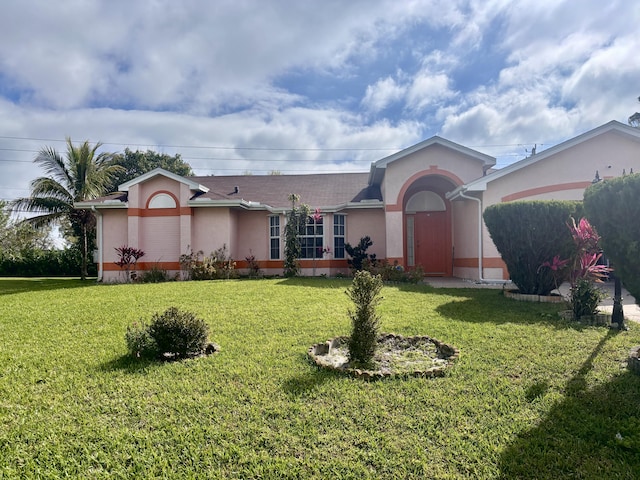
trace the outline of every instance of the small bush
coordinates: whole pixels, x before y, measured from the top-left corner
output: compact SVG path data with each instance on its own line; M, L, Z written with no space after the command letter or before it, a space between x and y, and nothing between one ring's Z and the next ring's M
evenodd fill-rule
M574 319L579 320L584 316L594 315L598 313L598 306L605 296L604 292L594 284L594 282L588 279L580 278L570 290L570 301Z
M360 271L355 274L353 282L346 292L355 305L355 311L349 311L349 315L352 321L352 332L348 341L349 359L352 364L363 366L369 365L374 357L377 343L379 324L379 317L376 312L376 307L380 300L379 295L383 285L380 275L373 276L367 271Z
M129 353L136 358L150 358L158 356L158 348L156 342L151 336L148 329L148 325L142 323L135 323L127 327L127 330L125 334L125 339Z
M226 243L222 247L211 253L211 256L204 256L204 251L192 252L181 255L179 260L184 279L189 280L201 280L224 279L235 278L239 275L235 269L236 264L232 257L228 254Z
M369 236L365 236L360 239L358 244L355 247L346 242L345 247L345 252L351 257L348 261L348 264L353 271L359 271L364 269L365 264L371 265L376 263L376 254L367 254L367 249L374 244Z
M145 283L159 283L166 282L170 280L170 278L167 271L161 268L156 265L149 270L144 271L140 274L138 278L140 282Z
M151 323L148 328L148 332L151 337L156 343L158 352L163 353L171 353L181 357L198 354L204 351L207 344L209 329L205 321L196 317L192 312L182 311L175 307L171 307L161 314L154 314Z

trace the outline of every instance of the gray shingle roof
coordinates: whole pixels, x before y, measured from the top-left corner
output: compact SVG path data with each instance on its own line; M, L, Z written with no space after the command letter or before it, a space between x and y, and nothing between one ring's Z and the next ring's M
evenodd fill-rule
M197 198L205 198L215 200L237 200L242 199L277 208L289 207L290 203L288 199L289 194L294 193L300 196L300 202L305 203L315 208L341 205L350 202L359 202L363 200L382 200L380 188L368 186L368 173L341 173L337 174L279 175L210 176L206 177L187 177L208 188L208 192L199 194ZM238 192L234 193L237 186Z

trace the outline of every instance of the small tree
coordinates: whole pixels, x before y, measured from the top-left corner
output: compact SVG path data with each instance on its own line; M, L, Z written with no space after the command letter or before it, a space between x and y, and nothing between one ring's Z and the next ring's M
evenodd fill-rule
M303 204L296 208L296 204L300 199L299 195L295 194L290 194L288 198L292 203L292 207L287 216L287 222L284 232L285 236L284 269L284 275L287 277L292 277L300 274L300 270L299 259L302 253L302 246L300 240L300 234L303 233L307 218L309 217L310 209L307 205Z
M360 239L358 244L354 247L347 243L345 245L345 250L351 258L347 260L350 267L353 271L359 271L364 269L364 265L367 261L373 264L376 260L376 254L366 254L368 248L374 244L369 236L365 236Z
M355 305L355 310L348 310L352 323L352 332L348 341L349 359L352 364L364 366L370 364L375 354L380 320L375 308L381 299L379 295L383 285L380 275L372 276L368 271L357 271L352 284L346 292Z

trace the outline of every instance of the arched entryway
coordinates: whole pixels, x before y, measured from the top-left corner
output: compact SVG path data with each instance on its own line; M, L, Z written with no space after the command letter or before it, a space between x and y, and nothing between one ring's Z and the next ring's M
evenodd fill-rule
M455 186L447 179L436 176L430 176L418 180L407 190L404 201L405 249L405 263L409 267L421 266L427 276L452 276L453 270L453 255L451 219L451 205L444 195Z

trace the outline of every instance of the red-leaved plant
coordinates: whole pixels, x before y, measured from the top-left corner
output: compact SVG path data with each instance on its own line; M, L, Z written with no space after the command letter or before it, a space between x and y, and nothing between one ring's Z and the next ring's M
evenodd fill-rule
M125 283L135 279L135 272L132 272L139 258L144 257L144 252L140 249L124 245L115 249L119 257L118 261L113 262L125 272Z
M577 320L584 315L591 315L596 313L598 304L604 294L593 283L599 283L606 279L611 270L608 266L598 263L602 257L602 253L598 245L600 236L587 219L582 217L576 225L575 219L571 218L571 223L566 224L570 230L576 248L573 256L568 259L560 259L559 255L555 256L552 261L546 261L539 268L549 268L553 273L557 288L561 282L566 279L570 282L571 288L570 298L574 316Z

